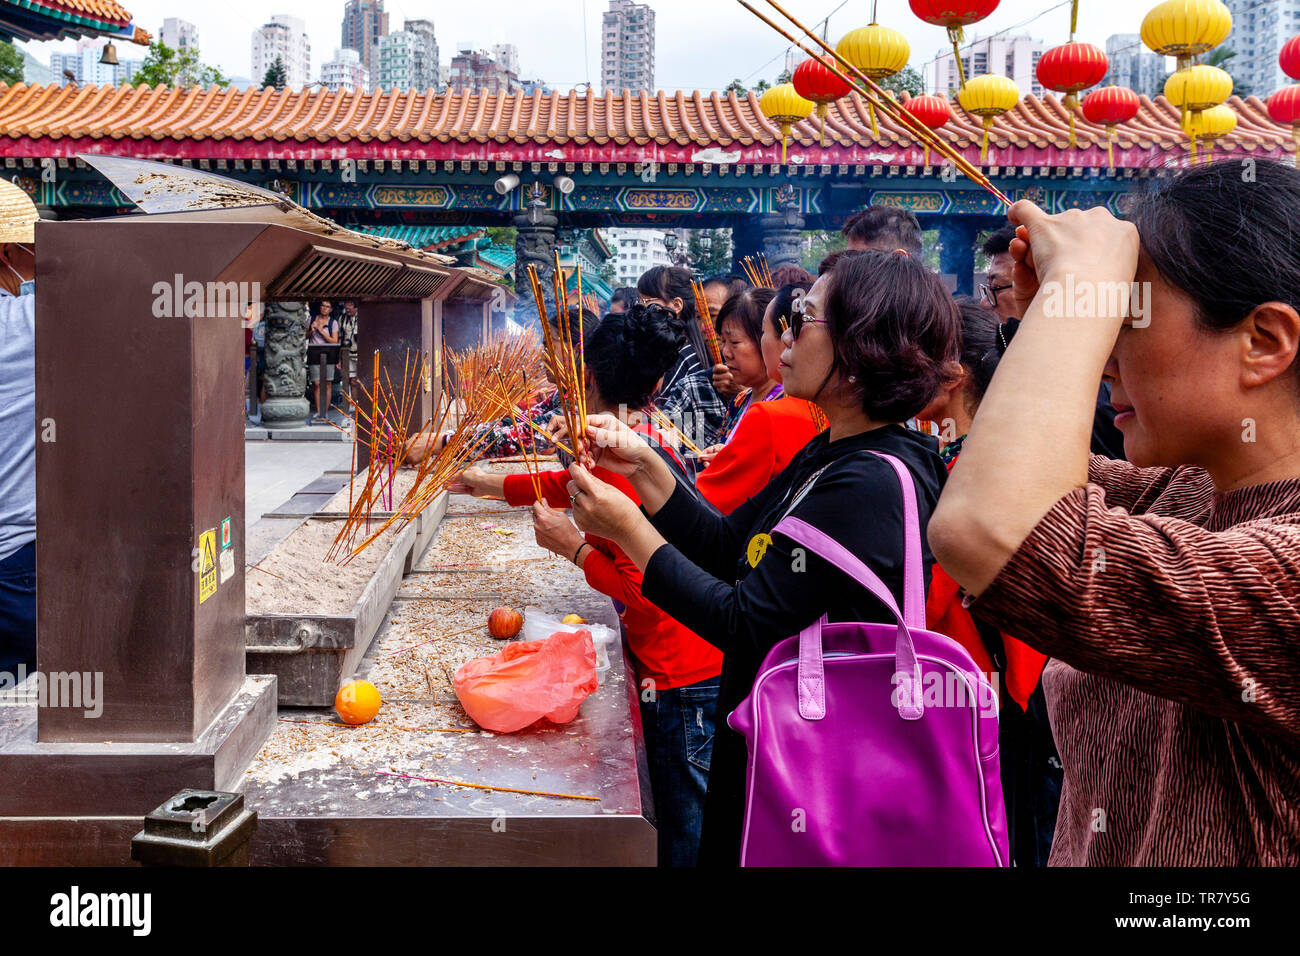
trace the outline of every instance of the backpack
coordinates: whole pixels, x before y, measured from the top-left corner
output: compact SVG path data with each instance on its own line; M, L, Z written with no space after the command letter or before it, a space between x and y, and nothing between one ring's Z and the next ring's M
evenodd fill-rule
M788 513L773 529L839 568L872 592L893 614L897 623L829 623L825 614L798 634L777 644L764 658L751 692L727 720L747 740L748 752L741 866L877 865L882 866L1008 866L1009 852L998 756L998 721L993 687L958 642L925 629L925 595L916 493L910 473L898 458L883 454L902 484L905 534L904 607L901 613L889 589L865 564L830 536Z

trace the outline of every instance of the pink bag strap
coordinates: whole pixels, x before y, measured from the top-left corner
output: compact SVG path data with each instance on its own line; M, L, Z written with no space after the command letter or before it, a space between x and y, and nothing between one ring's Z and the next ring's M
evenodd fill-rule
M891 465L900 482L904 506L904 607L901 612L888 587L864 562L833 538L799 518L787 516L773 529L822 557L868 589L894 616L899 627L894 661L898 677L898 709L903 719L917 719L923 715L920 670L909 631L911 627L925 629L925 598L918 511L913 480L906 467L894 456L878 454ZM801 715L806 719L821 719L825 714L824 667L822 657L821 630L827 619L825 615L801 632L798 678Z

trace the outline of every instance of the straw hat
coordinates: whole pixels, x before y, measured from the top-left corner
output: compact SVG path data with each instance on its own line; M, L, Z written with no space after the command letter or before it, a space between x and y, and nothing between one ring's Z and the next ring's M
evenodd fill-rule
M40 219L35 205L26 192L10 180L0 177L0 243L34 243L34 224Z

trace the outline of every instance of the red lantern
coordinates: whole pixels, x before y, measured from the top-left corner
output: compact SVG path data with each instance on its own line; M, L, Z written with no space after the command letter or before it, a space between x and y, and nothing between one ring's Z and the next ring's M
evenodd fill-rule
M954 51L962 87L965 85L964 69L958 48L960 43L964 41L963 26L986 19L997 7L1000 0L909 0L909 5L913 13L924 22L945 27Z
M1075 135L1075 112L1079 104L1075 94L1100 82L1107 72L1108 62L1105 52L1093 45L1080 42L1071 42L1048 50L1041 56L1036 69L1037 78L1045 88L1066 94L1063 105L1069 113L1069 147L1077 147Z
M1081 108L1085 119L1092 123L1105 126L1107 133L1107 143L1110 168L1114 168L1113 153L1113 146L1116 136L1116 125L1127 122L1135 117L1140 107L1139 96L1127 88L1111 85L1089 93L1083 100Z
M1278 90L1268 97L1266 104L1270 117L1276 122L1291 126L1296 143L1296 164L1300 168L1300 85L1291 85Z
M1284 73L1289 77L1300 80L1300 34L1289 39L1283 46L1279 55L1279 64Z
M826 146L826 117L829 104L847 95L851 88L849 84L828 67L821 57L812 57L801 62L793 71L792 82L796 92L804 98L816 104L816 113L821 123L821 145Z
M924 125L932 130L937 130L946 124L951 117L951 110L948 102L945 98L935 95L924 95L909 98L903 105L903 109ZM929 147L928 142L925 146L925 165L929 166Z

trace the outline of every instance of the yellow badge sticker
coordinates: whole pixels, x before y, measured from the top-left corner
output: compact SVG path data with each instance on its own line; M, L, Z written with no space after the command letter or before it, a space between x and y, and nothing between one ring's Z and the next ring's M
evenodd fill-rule
M216 539L216 528L202 533L199 544L201 562L199 574L199 596L200 604L206 601L217 590Z
M765 533L761 533L752 538L747 549L747 557L751 567L756 567L763 557L767 549L773 542L771 536Z

